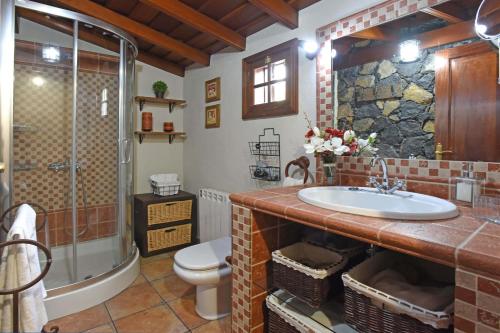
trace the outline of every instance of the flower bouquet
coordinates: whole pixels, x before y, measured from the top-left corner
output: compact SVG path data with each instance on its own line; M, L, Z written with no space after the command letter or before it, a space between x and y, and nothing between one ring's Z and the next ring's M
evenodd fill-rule
M321 130L317 127L312 127L311 123L306 114L306 119L308 123L308 130L305 135L306 141L304 147L307 154L313 154L317 157L321 157L325 172L325 176L328 180L329 185L333 183L336 156L372 156L378 149L373 146L377 137L377 133L371 133L366 140L359 138L353 130L341 130L331 127Z

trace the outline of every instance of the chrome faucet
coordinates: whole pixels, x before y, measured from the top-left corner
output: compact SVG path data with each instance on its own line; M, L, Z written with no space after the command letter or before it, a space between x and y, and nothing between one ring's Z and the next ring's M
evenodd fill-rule
M48 169L51 170L56 171L54 172L64 171L70 168L71 164L70 164L69 160L67 160L63 162L57 162L49 163L48 165ZM78 161L76 163L76 168L78 172L80 169L80 165Z
M392 194L398 190L406 190L406 183L404 180L400 180L396 177L395 177L393 186L390 188L389 183L388 170L386 162L381 156L375 155L371 161L369 166L374 167L378 162L382 167L383 174L382 179L382 185L378 182L376 177L372 176L369 177L369 184L375 187L380 193L387 194Z

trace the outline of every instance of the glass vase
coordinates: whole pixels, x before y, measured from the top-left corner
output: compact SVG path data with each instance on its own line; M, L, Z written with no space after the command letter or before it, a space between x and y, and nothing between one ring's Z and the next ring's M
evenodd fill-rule
M322 155L323 169L324 178L326 181L326 185L331 186L335 185L334 184L336 172L336 156L332 154L327 154L329 155Z

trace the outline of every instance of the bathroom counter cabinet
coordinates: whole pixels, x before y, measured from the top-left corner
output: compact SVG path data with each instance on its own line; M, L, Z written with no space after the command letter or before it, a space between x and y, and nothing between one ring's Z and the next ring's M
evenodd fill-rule
M179 249L197 243L197 234L196 195L187 192L179 191L178 195L166 196L158 196L150 193L146 194L139 194L134 196L134 220L135 240L140 252L143 257L150 256Z
M233 194L229 197L233 203L233 309L233 332L262 332L264 328L265 299L271 289L271 252L275 250L296 242L304 225L310 227L341 235L395 251L418 257L455 268L456 282L455 298L457 306L455 316L455 332L480 332L479 328L485 328L483 332L500 333L500 226L478 220L473 217L470 208L460 206L460 216L450 219L426 222L408 221L400 221L347 214L312 206L297 199L297 192L305 186L297 186L288 188L268 189L261 191Z

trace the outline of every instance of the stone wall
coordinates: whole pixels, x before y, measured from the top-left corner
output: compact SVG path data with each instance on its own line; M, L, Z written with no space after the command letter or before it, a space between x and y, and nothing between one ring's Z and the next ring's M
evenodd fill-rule
M435 94L434 89L435 81L434 60L436 51L469 43L475 40L469 40L423 51L420 59L411 63L402 63L397 56L387 59L339 70L336 88L338 92L338 112L337 116L339 128L351 128L364 137L373 131L379 134L377 145L380 156L407 158L412 154L419 158L433 159L435 143L434 135L435 129ZM360 42L355 49L370 47L369 42Z

